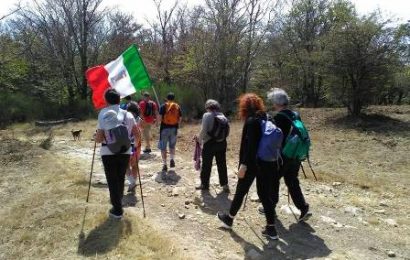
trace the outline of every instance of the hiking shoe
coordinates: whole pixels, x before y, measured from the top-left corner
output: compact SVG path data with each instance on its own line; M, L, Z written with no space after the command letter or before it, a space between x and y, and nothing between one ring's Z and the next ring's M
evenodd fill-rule
M274 226L272 225L270 225L265 227L265 230L262 231L262 235L267 238L271 240L277 240L279 238L276 230Z
M147 148L143 150L143 153L147 153L148 154L152 152L150 148Z
M109 212L109 217L113 218L114 219L118 219L118 220L122 219L123 215L122 213L118 212L117 212L113 209L112 208Z
M223 226L222 227L226 229L232 229L233 222L233 218L232 218L227 214L220 212L219 213L218 211L217 216L219 219L223 224Z
M306 208L302 210L301 209L301 214L298 221L300 222L307 221L312 215L312 214L309 210L309 206L306 206Z
M130 184L128 187L128 188L127 192L130 193L135 193L135 189L137 185L138 184Z
M208 190L209 190L209 186L206 186L201 184L201 185L195 187L196 190L205 190L203 191Z
M174 159L171 159L170 162L170 168L174 168L175 167L175 163Z
M222 186L223 192L230 194L228 193L230 193L230 189L228 185L224 185Z
M258 213L262 215L266 214L265 213L264 207L261 205L258 207ZM277 215L275 210L274 213L274 217L277 218Z

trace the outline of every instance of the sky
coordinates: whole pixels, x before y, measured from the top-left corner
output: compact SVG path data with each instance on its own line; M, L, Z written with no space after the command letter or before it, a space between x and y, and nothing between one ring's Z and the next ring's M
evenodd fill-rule
M405 22L410 20L410 0L351 0L355 4L359 13L364 14L371 12L378 8L382 11L386 18L394 18L399 20L399 22ZM134 14L138 23L147 24L146 20L153 20L156 16L156 11L155 6L152 0L103 0L103 5L109 7L117 7L122 11ZM0 17L8 13L19 0L0 0ZM180 4L187 4L188 7L203 3L205 0L179 0ZM175 0L163 0L163 4L165 8L169 7L173 4ZM30 2L30 0L21 0L24 2Z

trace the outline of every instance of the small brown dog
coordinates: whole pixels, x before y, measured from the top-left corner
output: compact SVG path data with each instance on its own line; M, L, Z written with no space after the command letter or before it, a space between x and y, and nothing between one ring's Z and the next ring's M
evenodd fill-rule
M74 141L79 140L80 140L80 138L82 130L71 130L72 136L73 134Z

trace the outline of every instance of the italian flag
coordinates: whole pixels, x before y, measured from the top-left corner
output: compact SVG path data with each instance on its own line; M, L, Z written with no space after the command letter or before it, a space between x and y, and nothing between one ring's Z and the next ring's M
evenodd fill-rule
M115 60L105 65L101 65L91 68L86 71L86 77L89 85L92 90L92 100L95 108L100 109L106 106L104 98L104 94L107 89L112 88L116 90L123 97L133 94L137 91L151 86L151 82L145 66L138 51L137 45L132 45L119 57Z

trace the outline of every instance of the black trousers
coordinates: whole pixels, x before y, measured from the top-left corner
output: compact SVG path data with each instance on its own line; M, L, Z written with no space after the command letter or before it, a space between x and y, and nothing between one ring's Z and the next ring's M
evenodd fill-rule
M268 226L275 223L275 212L274 205L272 199L272 184L275 178L278 178L279 172L276 162L267 162L259 161L257 167L249 167L243 179L239 179L237 184L236 191L235 195L232 202L230 210L230 215L235 216L239 210L242 204L244 197L248 193L251 186L256 177L256 182L257 192L259 199L260 199L265 210L265 214Z
M296 207L300 210L305 209L308 205L306 202L299 183L298 175L301 163L300 161L296 160L288 159L284 158L283 166L281 168L279 178L273 180L273 194L272 198L274 207L278 203L279 199L279 188L280 178L283 176L285 183L288 188L289 193Z
M219 181L221 186L227 185L228 183L227 169L226 160L226 156L227 144L226 140L222 142L216 142L211 140L205 143L203 147L202 154L202 166L200 176L201 180L201 184L205 187L209 187L210 177L212 166L214 156L215 157L219 176Z
M102 160L107 181L110 194L110 198L115 214L123 214L122 204L122 200L124 191L124 184L126 171L129 164L130 154L119 154L117 155L108 155L102 156Z

